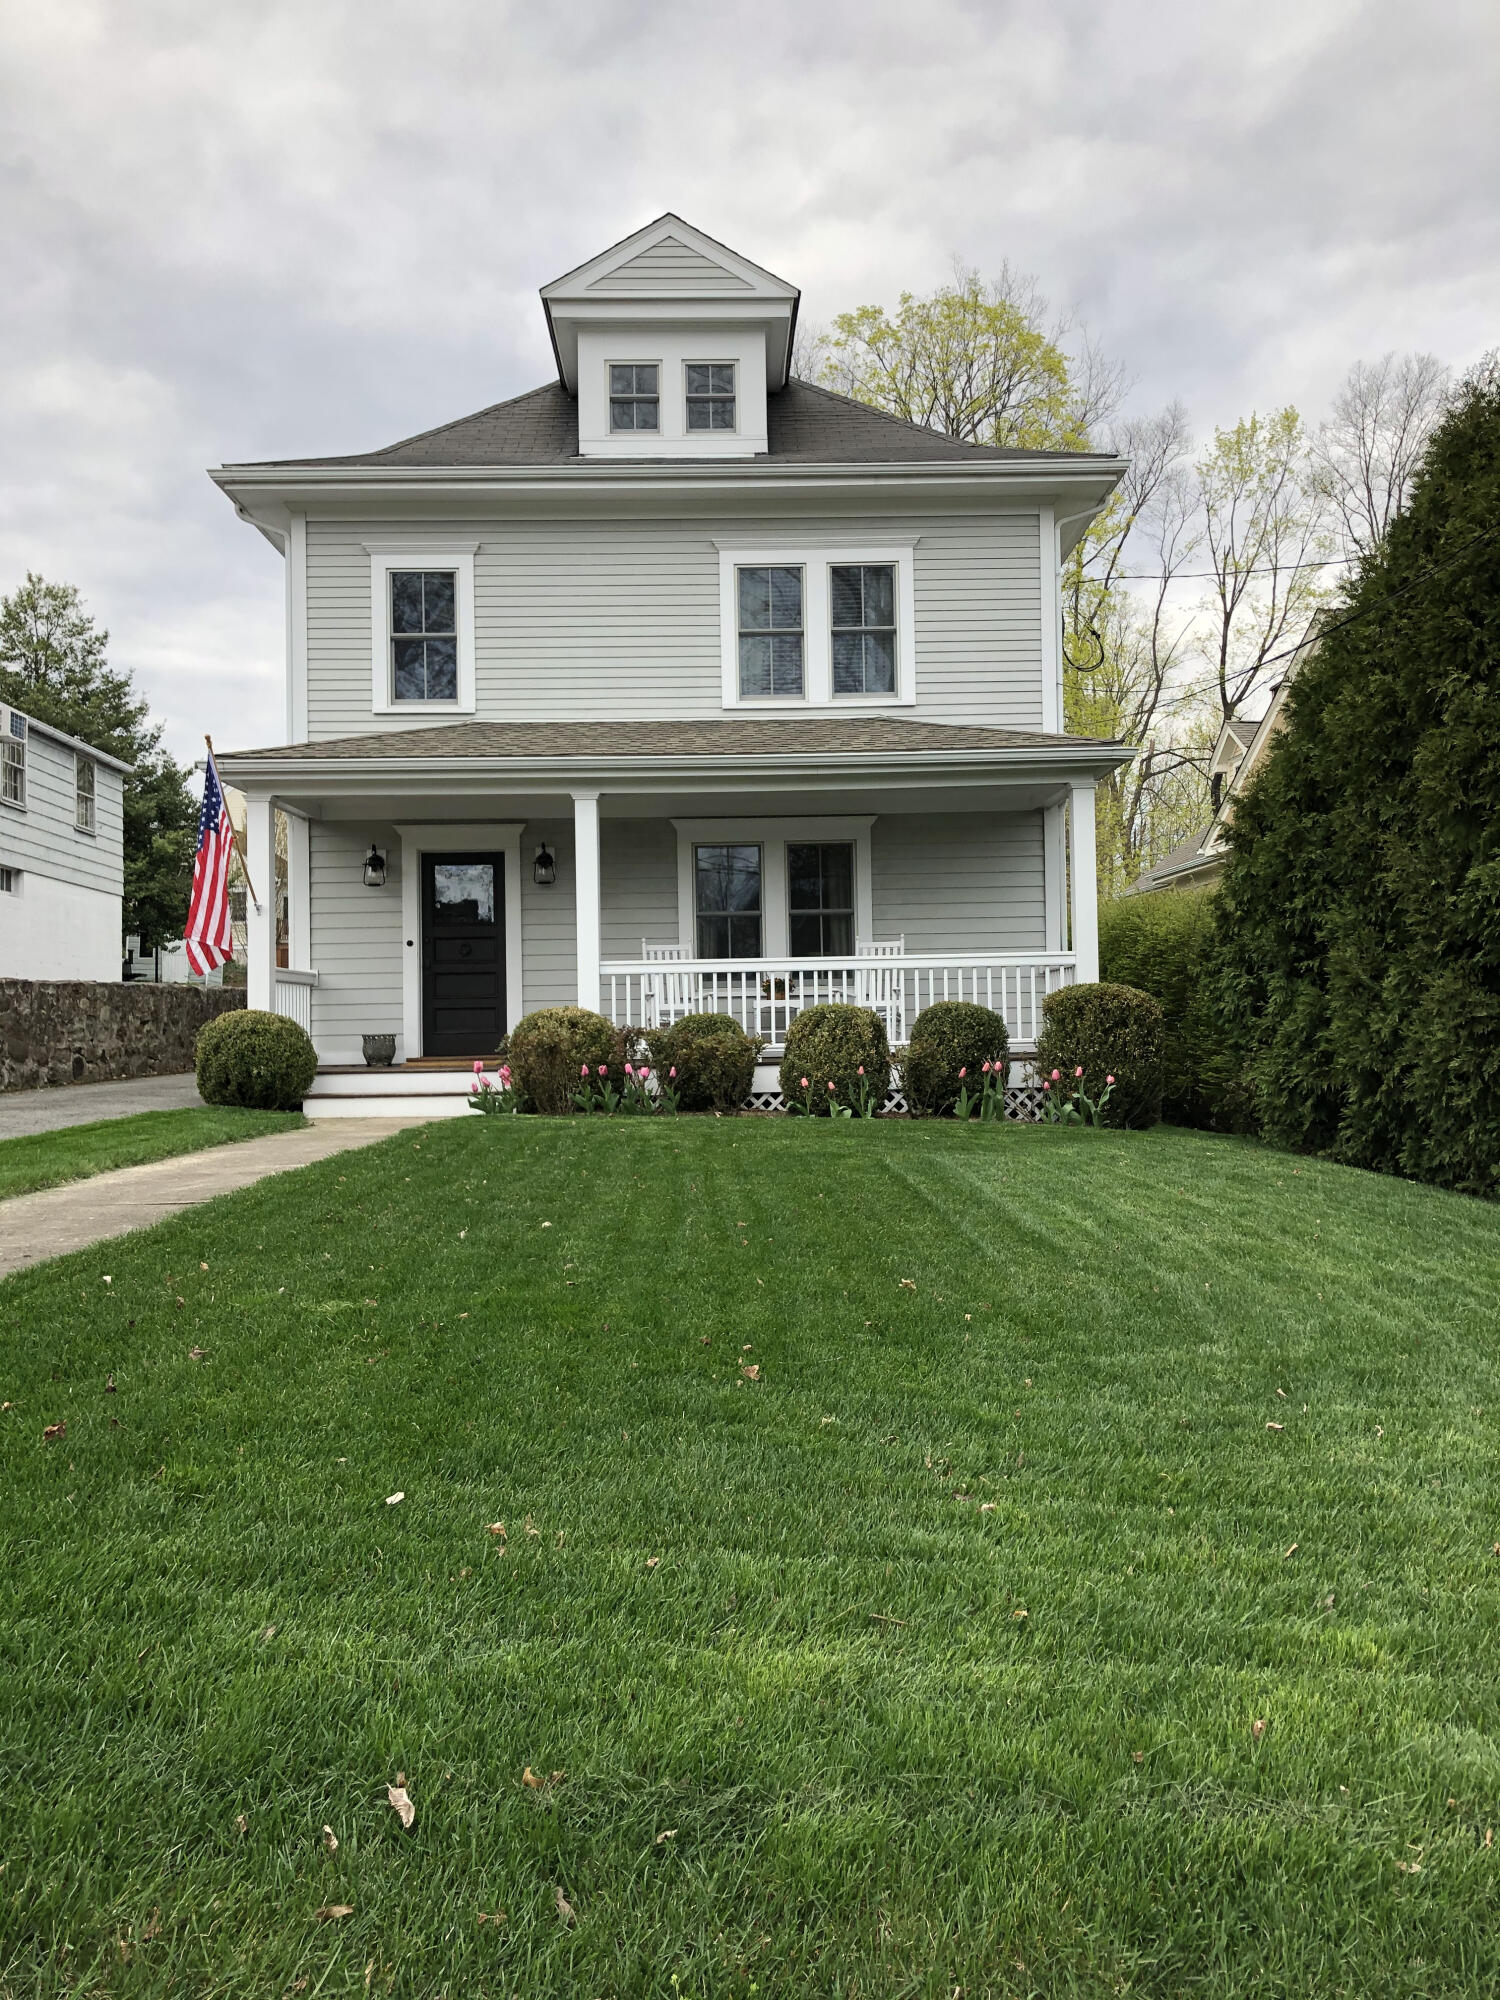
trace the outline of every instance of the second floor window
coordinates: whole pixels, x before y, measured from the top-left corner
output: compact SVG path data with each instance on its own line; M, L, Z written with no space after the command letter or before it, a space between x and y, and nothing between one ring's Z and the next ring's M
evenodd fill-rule
M75 828L92 834L96 827L96 767L93 760L80 755L76 757L75 782Z
M390 631L393 702L456 701L457 697L456 574L450 570L391 570L390 576Z
M656 364L609 364L610 428L612 432L659 431L659 371Z
M745 567L737 572L739 675L740 698L802 696L804 687L803 574L801 567Z
M835 565L831 567L832 680L834 696L853 694L892 694L896 687L896 636L895 571L892 565Z
M688 431L734 430L736 426L735 363L688 363L686 367L686 414Z
M26 747L23 720L13 715L11 722L13 732L17 723L21 724L20 731L0 738L0 801L23 810L26 803Z

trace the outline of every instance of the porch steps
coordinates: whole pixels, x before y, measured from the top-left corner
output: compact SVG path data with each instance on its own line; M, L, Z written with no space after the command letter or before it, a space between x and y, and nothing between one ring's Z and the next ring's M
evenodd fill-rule
M311 1119L406 1116L430 1119L464 1116L473 1078L472 1063L460 1066L420 1065L394 1065L388 1068L346 1067L319 1068L304 1103L304 1114Z

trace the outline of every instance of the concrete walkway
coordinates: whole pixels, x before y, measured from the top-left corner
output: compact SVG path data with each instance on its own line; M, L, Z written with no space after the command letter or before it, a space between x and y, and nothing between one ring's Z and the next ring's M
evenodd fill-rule
M149 1225L182 1210L250 1185L264 1177L319 1161L341 1151L364 1147L425 1120L395 1118L336 1121L216 1147L205 1151L105 1173L86 1180L0 1202L0 1278L40 1262Z
M0 1138L28 1135L151 1111L202 1105L191 1070L180 1074L92 1084L66 1085L0 1093Z

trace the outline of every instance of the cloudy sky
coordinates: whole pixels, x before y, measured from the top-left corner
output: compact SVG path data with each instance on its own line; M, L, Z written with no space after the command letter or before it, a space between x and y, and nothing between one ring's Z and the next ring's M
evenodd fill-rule
M1291 400L1314 419L1353 358L1423 347L1462 367L1500 338L1500 11L1491 0L973 0L635 0L423 0L0 0L0 589L32 570L77 583L188 757L209 728L223 745L278 739L281 720L281 560L208 483L202 468L226 460L367 449L537 384L551 372L536 287L670 207L802 287L809 318L940 283L955 256L991 269L1006 257L1082 317L1131 372L1140 411L1180 395L1201 428Z

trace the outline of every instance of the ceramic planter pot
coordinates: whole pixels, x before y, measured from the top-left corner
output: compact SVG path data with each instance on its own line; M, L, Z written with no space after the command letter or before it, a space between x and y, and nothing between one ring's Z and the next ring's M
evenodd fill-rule
M395 1034L367 1034L362 1037L363 1054L368 1067L390 1066L394 1060L395 1046Z

